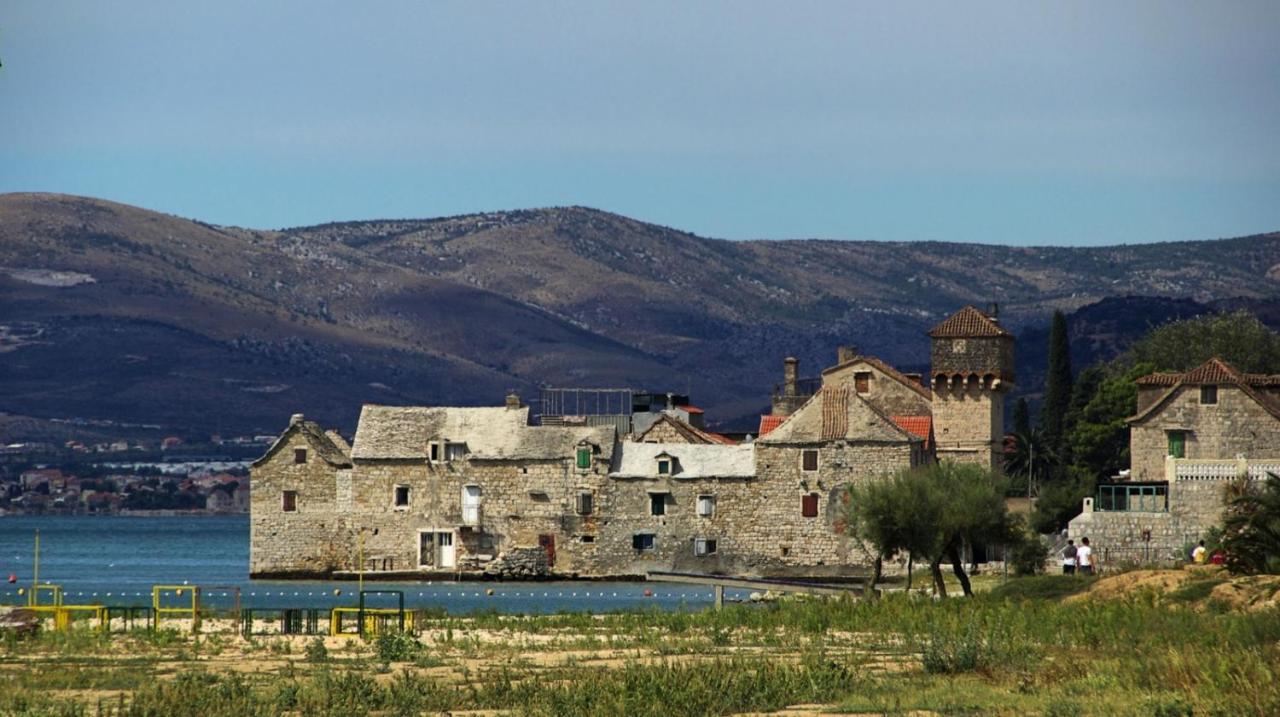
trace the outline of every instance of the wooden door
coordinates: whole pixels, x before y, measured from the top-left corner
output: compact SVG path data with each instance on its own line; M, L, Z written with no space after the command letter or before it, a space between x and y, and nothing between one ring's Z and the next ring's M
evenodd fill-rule
M555 563L556 550L555 545L555 536L552 534L543 534L538 537L539 546L543 548L547 554L549 567L553 567Z

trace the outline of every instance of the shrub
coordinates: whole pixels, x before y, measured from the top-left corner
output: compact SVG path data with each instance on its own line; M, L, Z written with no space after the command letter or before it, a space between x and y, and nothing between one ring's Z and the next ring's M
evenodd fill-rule
M393 631L380 634L377 638L375 644L375 652L378 660L384 663L409 661L413 659L421 648L421 645L411 634Z
M305 646L305 654L307 661L317 663L327 662L329 658L329 654L323 638L319 636Z
M1007 548L1008 559L1015 575L1024 576L1038 575L1044 573L1046 560L1048 556L1048 547L1045 541L1041 536L1029 531L1022 531L1021 538Z

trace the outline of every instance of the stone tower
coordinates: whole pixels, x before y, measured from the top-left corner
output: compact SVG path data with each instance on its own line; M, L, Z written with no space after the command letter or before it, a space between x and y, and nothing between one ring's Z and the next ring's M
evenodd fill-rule
M972 306L966 306L931 330L932 411L938 459L973 462L992 467L998 466L1002 455L1004 424L1004 398L1014 384L1014 335L999 325L994 312L989 315Z

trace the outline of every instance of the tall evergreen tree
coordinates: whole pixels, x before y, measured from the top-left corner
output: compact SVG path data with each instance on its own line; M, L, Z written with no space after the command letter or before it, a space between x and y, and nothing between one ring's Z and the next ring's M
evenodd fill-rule
M1025 397L1020 397L1016 402L1013 414L1012 427L1012 432L1016 435L1025 435L1029 434L1031 429L1029 413L1029 407Z
M1044 440L1057 455L1062 456L1065 422L1071 406L1072 390L1072 373L1069 341L1066 318L1061 311L1054 311L1049 341L1048 364L1045 389L1039 425L1042 431Z

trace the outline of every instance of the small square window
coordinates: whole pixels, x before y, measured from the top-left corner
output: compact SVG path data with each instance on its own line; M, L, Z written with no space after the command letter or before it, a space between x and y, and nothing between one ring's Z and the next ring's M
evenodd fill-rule
M871 372L856 372L854 376L855 380L855 389L858 394L868 394L871 377Z
M1218 387L1215 385L1205 385L1200 387L1200 404L1209 405L1217 404L1218 400Z
M802 452L802 470L809 472L818 470L818 449L807 449Z
M670 460L666 459L662 459L657 461L657 471L659 475L669 475L671 472Z
M642 533L633 535L633 548L637 550L652 550L655 548L656 540L655 534L649 533Z
M307 449L303 448L294 449L294 464L305 464L307 460Z
M296 512L297 508L297 491L282 491L282 510L285 512Z
M715 495L699 495L697 501L697 512L700 517L712 517L715 511L716 499Z
M409 486L396 486L394 493L394 505L397 507L407 507L410 502L410 490Z
M651 515L656 516L664 516L666 513L666 504L667 494L663 493L654 493L650 494L651 510Z
M811 518L818 516L819 495L816 493L810 493L802 497L802 517Z
M580 539L582 543L595 543L595 535L582 535Z
M694 540L694 552L696 556L705 556L717 553L717 539L699 538Z

